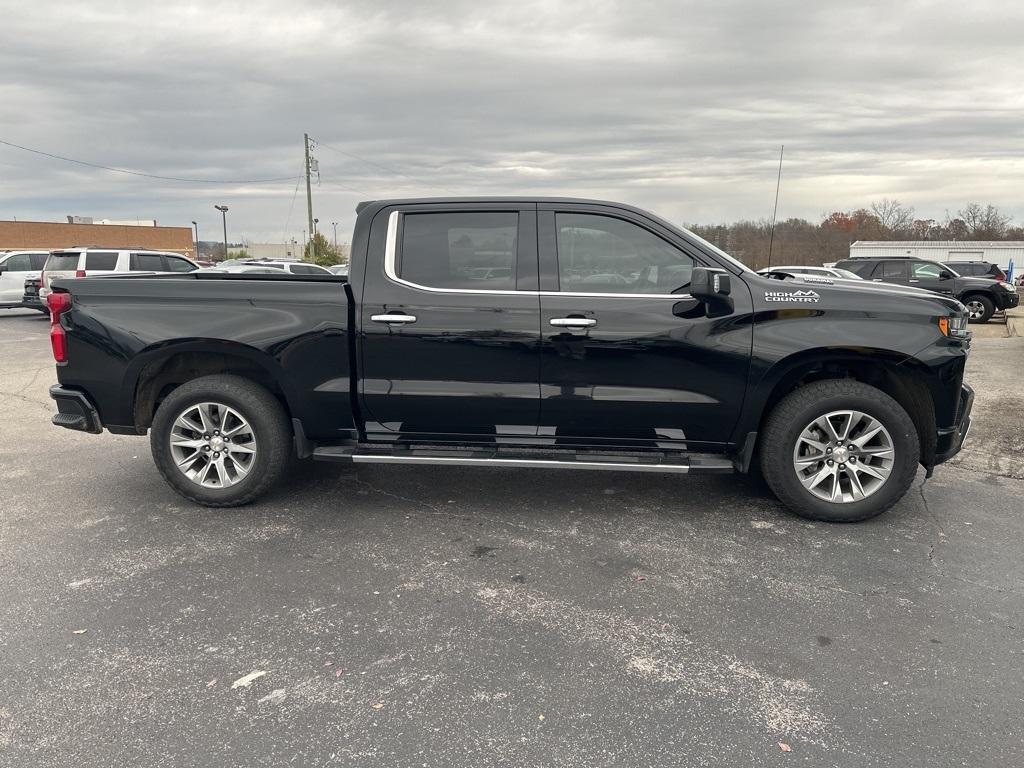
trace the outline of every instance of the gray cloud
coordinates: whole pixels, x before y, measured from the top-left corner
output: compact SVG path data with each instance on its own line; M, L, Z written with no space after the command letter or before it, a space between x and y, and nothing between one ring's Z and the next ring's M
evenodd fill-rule
M972 199L991 200L1022 220L1024 69L1017 40L1024 13L1019 3L938 3L706 2L450 2L36 3L0 1L0 104L0 138L81 159L168 175L210 178L265 178L300 173L303 130L320 140L322 183L314 192L317 217L347 231L359 199L400 195L541 193L596 196L634 202L678 221L714 221L769 214L779 143L787 144L780 214L809 216L894 195L932 216ZM220 226L212 203L228 203L231 235L259 240L301 236L305 201L292 182L251 186L160 182L82 168L0 147L0 217L53 219L71 213L119 218L155 218L172 225L196 220L212 239Z

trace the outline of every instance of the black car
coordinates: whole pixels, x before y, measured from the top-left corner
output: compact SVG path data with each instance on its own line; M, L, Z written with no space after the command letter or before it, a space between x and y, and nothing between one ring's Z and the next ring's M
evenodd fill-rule
M967 307L971 323L986 323L996 310L1005 310L1019 306L1019 297L1014 286L1009 283L986 278L962 276L955 268L939 262L909 257L881 257L845 259L836 263L836 267L851 270L866 280L921 288L954 297Z
M796 513L822 520L855 521L879 514L903 497L921 464L928 472L959 451L970 423L973 392L962 382L970 338L965 310L955 300L931 292L854 280L757 274L694 234L629 205L562 198L453 198L372 201L358 206L349 276L192 273L118 278L58 279L53 282L51 339L60 385L52 389L58 426L95 433L149 434L154 461L169 485L188 499L217 508L248 503L282 478L293 456L348 463L592 470L687 474L746 472L756 463L777 496Z
M1006 281L1006 276L1002 269L997 265L984 261L951 261L946 264L963 277L976 277L992 279L1000 281Z

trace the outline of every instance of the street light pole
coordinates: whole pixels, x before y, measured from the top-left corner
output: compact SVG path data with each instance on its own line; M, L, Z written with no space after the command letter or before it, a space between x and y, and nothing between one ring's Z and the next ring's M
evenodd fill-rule
M197 261L199 257L199 247L198 226L197 222L193 220L192 223L194 228L195 234L195 249L194 256Z
M229 209L228 206L220 205L215 205L214 207L222 213L223 225L224 249L224 259L227 260L228 256L228 243L226 225L226 213Z
M337 249L337 228L338 222L332 222L333 232L334 236L333 241L334 248Z

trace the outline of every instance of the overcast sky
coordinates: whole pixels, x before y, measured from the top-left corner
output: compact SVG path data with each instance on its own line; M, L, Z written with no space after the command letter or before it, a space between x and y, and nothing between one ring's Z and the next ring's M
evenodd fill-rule
M483 2L479 0L201 3L0 0L0 139L81 160L162 175L220 180L277 178L301 174L303 131L318 140L321 181L314 189L314 212L329 237L331 220L339 222L339 241L347 241L358 200L397 196L530 193L597 197L635 203L680 223L770 217L780 143L787 145L779 215L815 217L824 212L866 206L882 196L896 197L934 218L971 200L994 203L1024 222L1024 2L969 2L673 1ZM68 214L117 219L142 218L185 227L196 218L203 240L220 237L218 203L228 204L229 238L271 241L300 237L305 226L304 188L291 181L256 184L157 181L72 165L0 145L0 219L62 220Z

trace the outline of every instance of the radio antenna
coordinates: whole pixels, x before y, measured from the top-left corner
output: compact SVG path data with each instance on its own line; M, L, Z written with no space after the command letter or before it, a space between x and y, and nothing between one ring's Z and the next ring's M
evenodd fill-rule
M770 269L772 261L772 253L775 228L781 180L781 175L784 149L784 145L781 145L778 171L776 192L770 235L768 258L768 263L767 265Z

